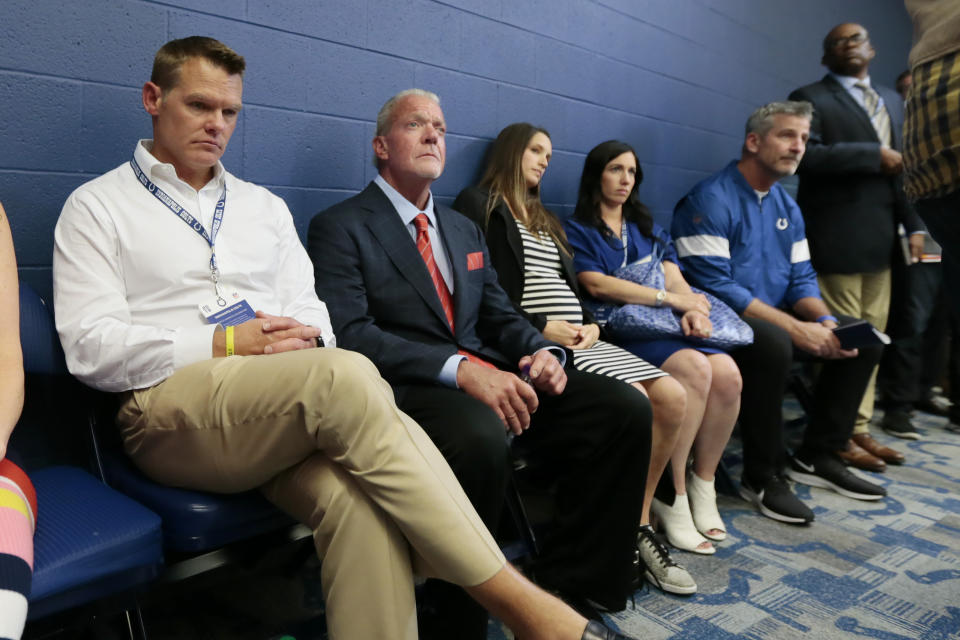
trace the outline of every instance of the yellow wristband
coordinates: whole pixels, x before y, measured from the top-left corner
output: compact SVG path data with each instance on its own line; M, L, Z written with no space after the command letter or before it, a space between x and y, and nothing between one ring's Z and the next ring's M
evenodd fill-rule
M227 326L225 332L225 349L227 357L235 355L234 334L234 326Z

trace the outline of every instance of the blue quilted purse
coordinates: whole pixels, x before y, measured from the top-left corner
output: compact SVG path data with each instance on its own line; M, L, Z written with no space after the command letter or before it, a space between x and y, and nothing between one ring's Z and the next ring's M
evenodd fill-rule
M693 287L693 292L705 294L711 305L710 318L713 328L710 338L684 337L679 316L671 308L636 304L613 305L605 304L594 310L595 315L612 337L631 340L654 340L668 338L681 338L695 344L726 349L752 344L754 338L752 329L727 305L713 295ZM662 247L655 242L653 254L645 258L622 267L612 275L619 278L657 289L665 289L665 278L662 260Z

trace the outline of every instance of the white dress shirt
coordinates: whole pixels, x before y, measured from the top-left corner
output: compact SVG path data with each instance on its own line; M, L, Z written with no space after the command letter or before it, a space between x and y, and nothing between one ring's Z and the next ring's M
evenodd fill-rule
M67 199L56 227L53 266L56 323L70 372L83 382L98 389L114 392L154 386L180 368L212 357L212 338L217 325L208 324L198 306L216 298L210 271L211 248L205 240L142 185L128 162L76 189ZM203 224L209 234L216 204L226 184L225 210L215 245L221 287L226 295L236 291L256 310L294 318L303 323L320 328L326 346L336 345L327 309L314 291L313 267L296 232L291 215L283 200L264 189L234 177L218 163L212 180L198 191L177 177L173 165L159 162L150 152L152 140L140 140L133 155L146 176Z
M373 180L388 198L409 232L415 244L417 232L414 220L419 213L424 213L428 219L428 232L435 263L449 291L452 296L454 289L454 283L450 263L445 245L438 228L433 203L432 192L428 192L428 200L424 209L420 210L402 195L379 174Z

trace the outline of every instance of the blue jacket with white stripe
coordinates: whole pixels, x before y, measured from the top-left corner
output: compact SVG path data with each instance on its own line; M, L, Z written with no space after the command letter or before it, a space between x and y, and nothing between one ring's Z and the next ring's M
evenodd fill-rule
M735 159L724 169L697 184L675 207L671 231L685 276L689 282L716 295L741 314L754 298L778 308L792 308L797 301L806 297L820 297L816 274L811 264L802 215L796 203L778 183L761 199L740 172Z

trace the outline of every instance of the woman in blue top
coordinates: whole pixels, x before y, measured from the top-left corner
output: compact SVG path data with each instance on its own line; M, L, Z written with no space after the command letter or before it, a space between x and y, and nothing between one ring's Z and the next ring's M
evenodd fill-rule
M647 208L638 200L637 189L643 177L635 151L629 144L612 140L596 146L586 157L574 217L565 223L566 236L574 252L574 268L586 293L584 303L597 309L605 303L667 306L682 315L681 322L685 335L708 338L712 329L709 317L710 304L704 295L692 292L677 266L677 257L670 236L654 222ZM620 346L667 371L681 383L687 392L687 409L671 459L675 496L671 505L654 498L652 508L674 546L690 549L689 538L698 532L715 541L726 538L725 528L715 505L714 474L739 412L741 380L737 366L727 354L679 339L616 341ZM629 263L651 259L655 251L662 255L666 289L658 290L615 277L614 272ZM693 462L691 473L686 477L687 461L692 452Z

